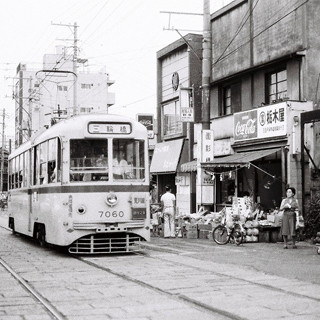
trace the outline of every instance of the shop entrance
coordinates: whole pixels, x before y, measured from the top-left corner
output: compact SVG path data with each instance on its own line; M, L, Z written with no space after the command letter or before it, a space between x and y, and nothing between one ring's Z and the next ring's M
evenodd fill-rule
M161 194L162 196L166 191L165 189L166 185L170 185L172 189L172 193L175 194L176 194L175 176L177 175L173 174L164 174L162 175L158 175L157 178L158 185L159 199L161 198Z

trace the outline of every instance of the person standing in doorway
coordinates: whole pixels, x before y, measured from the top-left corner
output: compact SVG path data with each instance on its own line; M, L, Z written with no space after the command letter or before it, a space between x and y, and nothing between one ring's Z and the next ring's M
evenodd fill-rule
M292 236L292 244L294 249L298 248L295 246L296 227L296 222L299 215L299 210L298 201L294 198L296 191L294 187L288 187L286 190L286 198L281 201L280 210L283 210L283 215L281 229L281 233L283 237L284 241L284 249L288 249L288 236Z
M171 187L166 185L165 190L166 188L166 193L162 195L160 201L163 214L164 222L164 238L174 238L175 236L175 212L176 200L175 195L171 193Z

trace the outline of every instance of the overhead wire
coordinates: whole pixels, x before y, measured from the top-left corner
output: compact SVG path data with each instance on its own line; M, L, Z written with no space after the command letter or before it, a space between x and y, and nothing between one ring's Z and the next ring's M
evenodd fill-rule
M298 9L302 6L307 2L310 0L306 0L302 3L301 3L296 7L295 7L291 10L282 16L278 18L272 23L257 33L252 36L252 38L249 37L249 40L245 41L245 42L238 46L233 50L228 53L222 57L217 61L216 61L212 64L212 68L219 62L222 60L226 59L229 56L233 54L242 48L246 45L251 41L256 38L269 29L278 23L285 18ZM301 1L297 1L296 4L300 2Z

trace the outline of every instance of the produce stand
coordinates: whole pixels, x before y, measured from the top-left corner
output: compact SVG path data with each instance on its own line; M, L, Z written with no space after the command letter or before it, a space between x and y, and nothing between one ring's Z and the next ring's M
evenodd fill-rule
M255 242L277 242L282 241L280 236L281 214L277 209L273 209L266 213L261 209L259 204L253 204L251 197L233 197L232 201L232 205L221 205L217 208L221 210L217 212L210 212L205 210L201 207L198 213L182 214L176 217L177 236L192 239L200 238L201 239L212 239L212 230L221 223L222 216L226 214L226 222L227 228L232 228L233 224L232 215L240 215L240 223L243 225L245 234L244 237L244 242L250 243Z

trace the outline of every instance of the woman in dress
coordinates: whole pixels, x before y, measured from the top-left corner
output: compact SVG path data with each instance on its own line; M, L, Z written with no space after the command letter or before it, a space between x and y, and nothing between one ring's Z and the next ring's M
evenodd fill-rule
M281 229L281 233L283 237L284 241L284 249L288 249L288 236L292 236L292 242L294 250L297 248L295 244L296 228L296 224L297 218L299 214L299 210L298 201L294 198L296 191L294 187L288 187L286 190L286 198L282 200L280 210L283 210L283 215Z

